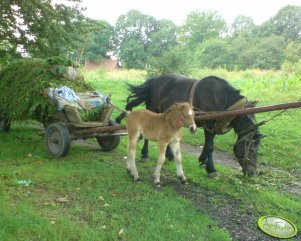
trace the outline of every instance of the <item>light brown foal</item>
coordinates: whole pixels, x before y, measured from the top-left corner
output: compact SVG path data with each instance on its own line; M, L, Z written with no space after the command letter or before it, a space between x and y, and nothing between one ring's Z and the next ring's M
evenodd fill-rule
M184 174L182 166L182 158L180 148L180 141L182 137L182 126L189 128L190 132L194 133L196 129L196 125L194 119L194 113L192 105L188 103L177 103L172 106L164 113L158 114L145 109L131 112L127 115L126 125L128 133L128 147L127 160L126 162L128 171L135 181L139 180L139 177L135 162L136 150L136 146L140 135L149 140L158 142L158 159L156 168L154 174L154 183L156 186L160 186L160 174L161 168L165 160L165 154L167 146L170 146L175 158L177 170L177 175L182 182L182 183L186 184L187 180Z

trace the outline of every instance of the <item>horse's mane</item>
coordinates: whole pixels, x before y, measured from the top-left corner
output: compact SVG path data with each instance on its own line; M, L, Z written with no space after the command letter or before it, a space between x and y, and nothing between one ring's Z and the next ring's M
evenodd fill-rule
M227 95L228 99L227 104L227 106L231 106L232 105L239 100L244 98L243 94L242 96L239 90L234 87L228 82L224 79L214 76L209 76L203 79L212 79L212 78L219 82L219 83L221 86L220 88L224 90Z

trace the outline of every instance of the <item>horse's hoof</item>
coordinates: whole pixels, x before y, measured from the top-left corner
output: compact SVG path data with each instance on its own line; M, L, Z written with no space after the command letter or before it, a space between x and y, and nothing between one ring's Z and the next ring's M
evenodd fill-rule
M136 182L140 182L142 180L138 177L139 178L133 180Z
M149 159L148 157L142 157L141 160L146 162L150 160Z
M206 169L206 163L201 163L198 165L202 168Z
M211 172L213 173L209 173L208 176L210 178L215 178L219 176L219 173L217 172Z
M160 182L156 182L155 184L154 182L155 187L157 188L161 188L161 186Z

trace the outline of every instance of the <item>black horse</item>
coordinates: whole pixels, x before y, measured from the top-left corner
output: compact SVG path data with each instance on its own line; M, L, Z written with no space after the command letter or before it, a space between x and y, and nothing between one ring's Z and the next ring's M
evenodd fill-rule
M213 76L206 77L199 81L180 75L165 75L155 78L148 79L142 84L137 86L129 85L130 94L127 100L126 110L132 110L132 108L144 102L147 109L159 113L163 112L169 108L175 102L184 102L191 101L197 111L221 111L231 109L240 102L245 102L246 98L240 94L240 91L231 86L226 80ZM259 133L258 126L255 122L254 115L245 115L234 117L231 119L220 121L209 120L207 121L196 121L197 127L203 127L205 136L205 142L203 150L199 158L200 166L206 167L209 177L213 177L218 174L214 166L212 155L214 147L214 138L216 134L224 134L224 129L229 130L233 128L238 137L233 149L234 153L242 167L243 172L250 175L255 175L257 164L257 156L260 139L262 135ZM141 153L143 158L148 158L148 141L146 139ZM116 118L116 122L120 123L124 115L122 114Z

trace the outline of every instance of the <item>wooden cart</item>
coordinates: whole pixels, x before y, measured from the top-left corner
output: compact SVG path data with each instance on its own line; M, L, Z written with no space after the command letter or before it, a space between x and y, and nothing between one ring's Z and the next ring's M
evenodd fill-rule
M92 138L96 138L99 145L102 151L110 151L114 149L119 145L121 136L127 135L126 127L123 125L118 125L111 119L114 109L121 110L112 104L109 98L106 104L103 105L96 120L90 121L82 121L82 120L77 109L70 105L66 105L64 109L58 110L47 117L47 121L43 122L45 129L44 133L46 146L49 154L54 157L63 157L68 154L71 146L71 142L75 140ZM8 132L10 128L10 119L4 114L0 112L0 132ZM55 101L48 98L47 94L47 90L44 90L44 95L52 106L56 105Z

